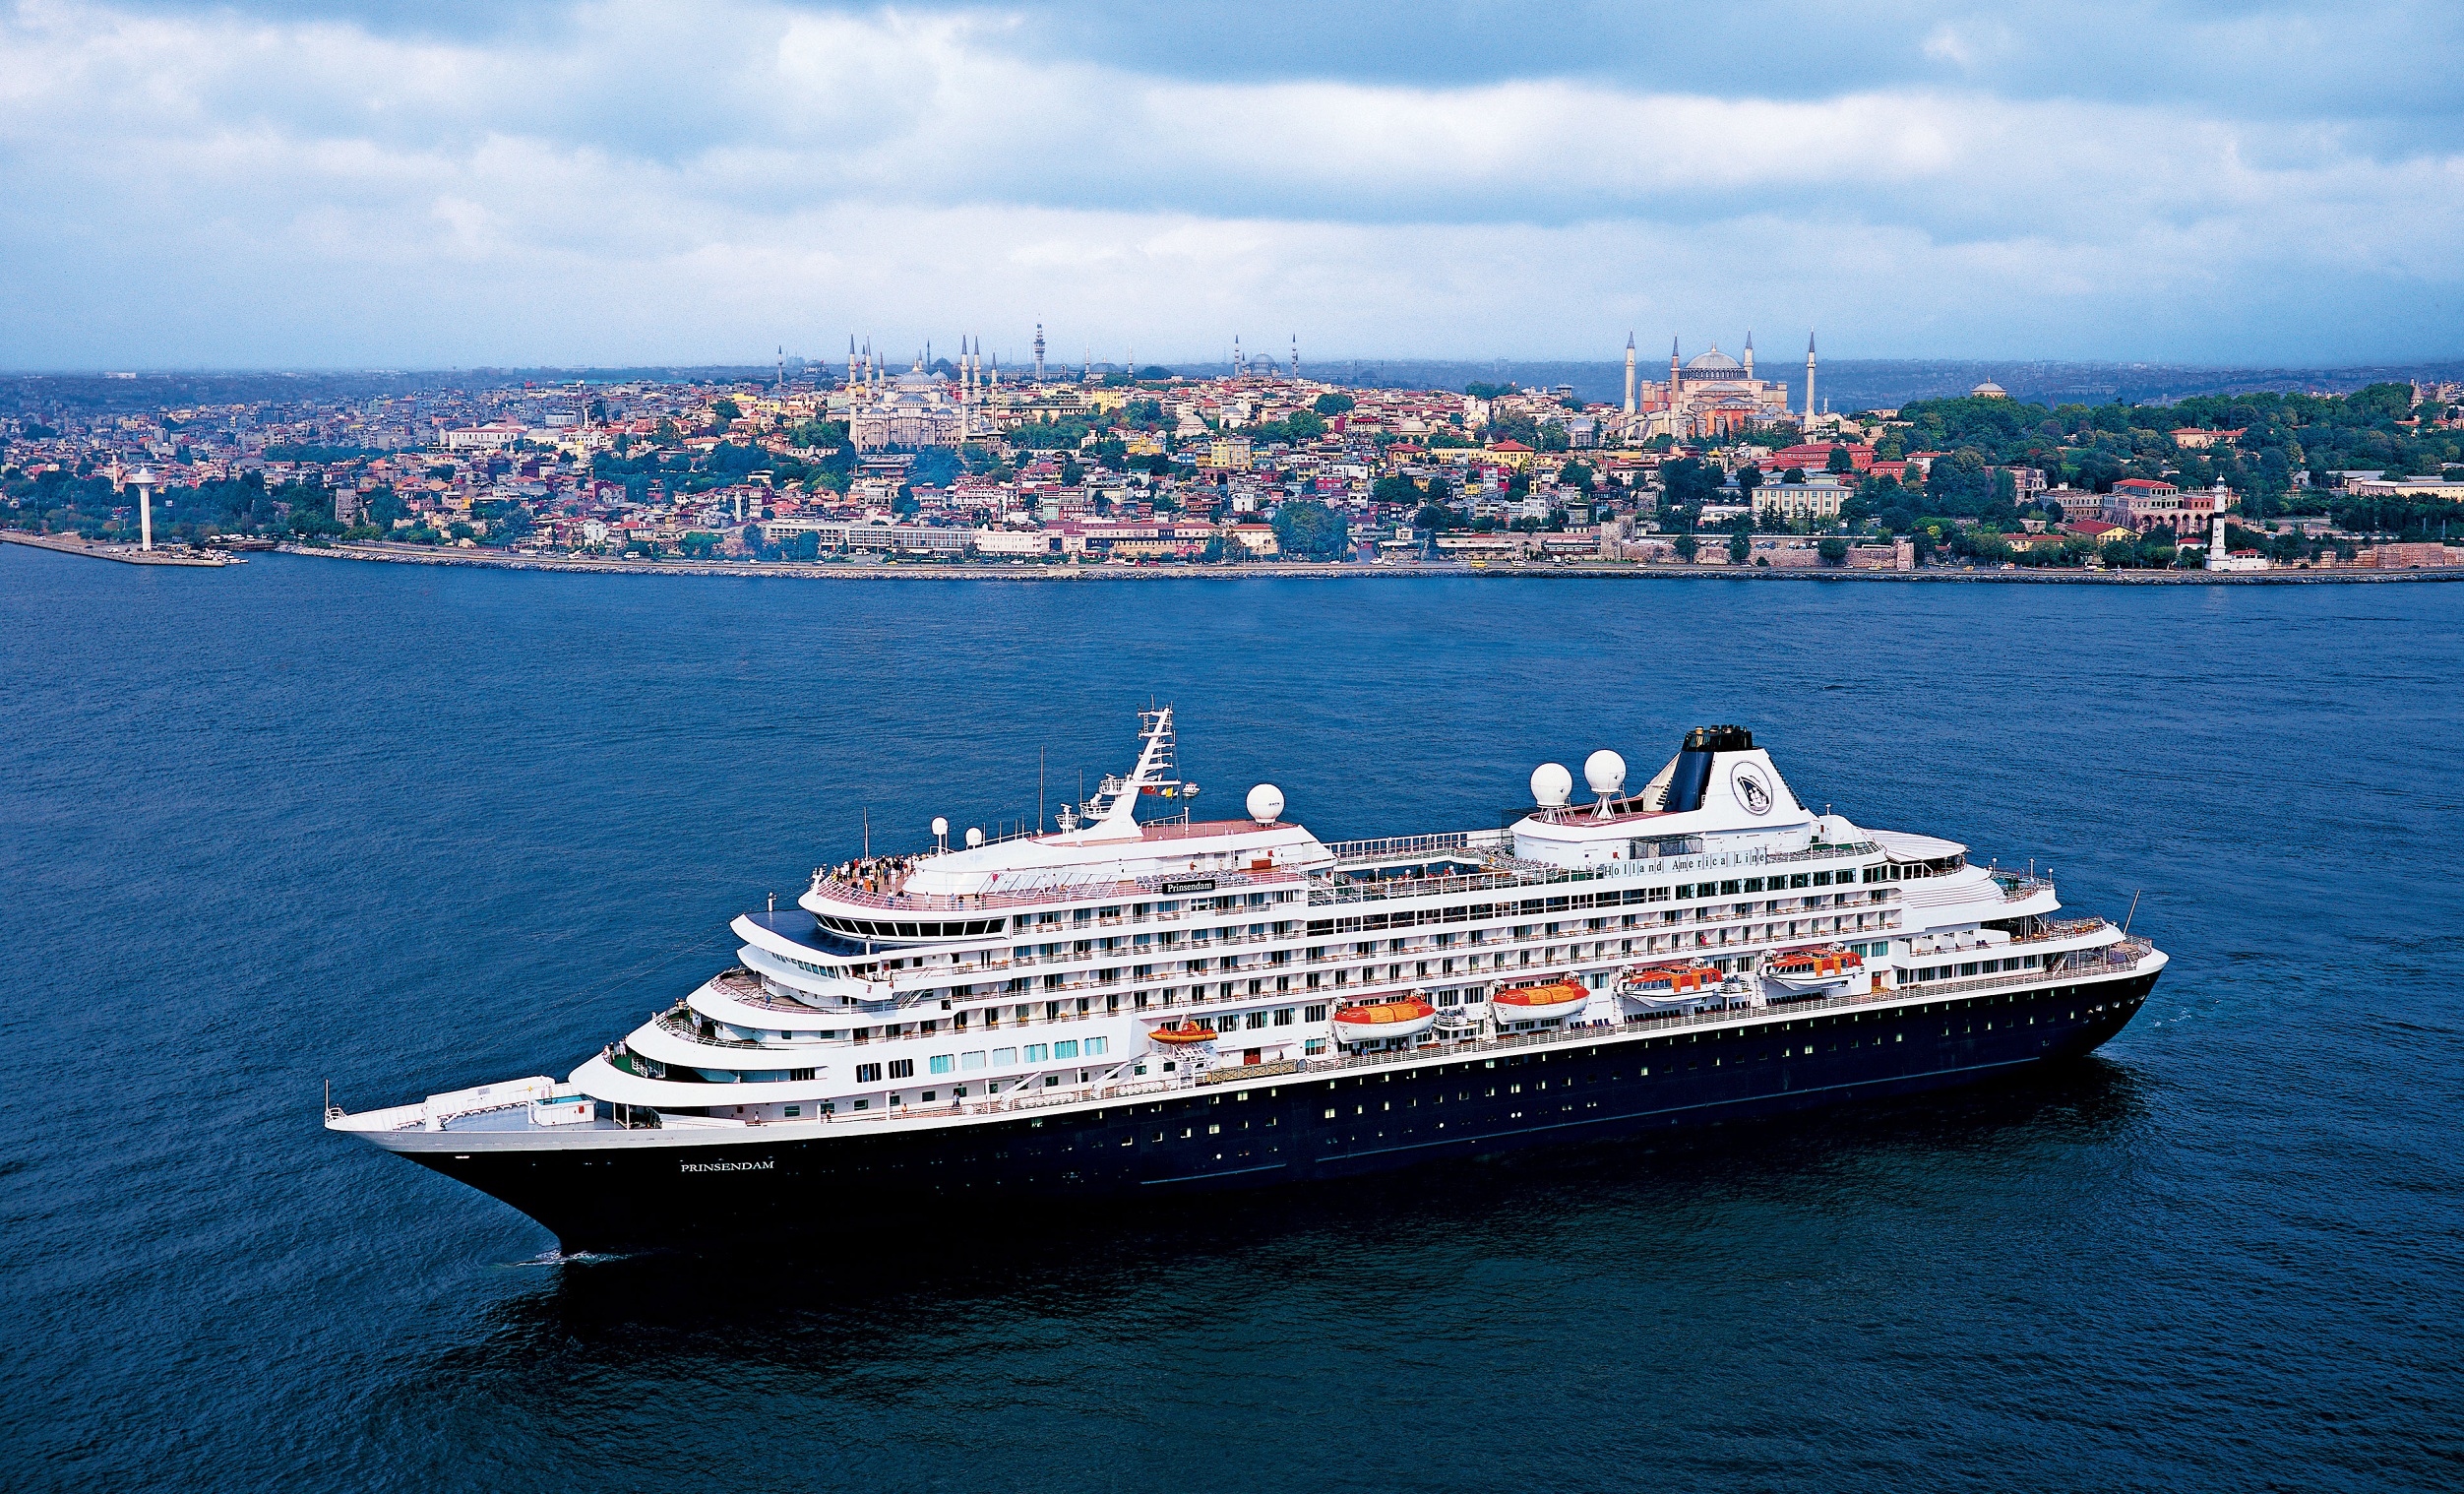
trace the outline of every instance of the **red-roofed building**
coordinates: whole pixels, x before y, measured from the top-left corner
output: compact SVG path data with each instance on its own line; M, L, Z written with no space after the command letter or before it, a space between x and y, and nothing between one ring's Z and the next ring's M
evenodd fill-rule
M1874 466L1876 455L1873 445L1840 442L1801 444L1782 449L1757 464L1764 471L1783 471L1792 467L1802 467L1810 474L1827 470L1831 451L1844 448L1849 454L1853 472L1862 474Z

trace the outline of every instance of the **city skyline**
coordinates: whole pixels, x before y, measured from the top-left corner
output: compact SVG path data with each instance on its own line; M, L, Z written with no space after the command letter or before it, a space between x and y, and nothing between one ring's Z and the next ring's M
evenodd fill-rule
M983 331L1006 367L1030 355L1017 328L1052 327L1054 362L1223 360L1235 332L1279 354L1297 332L1303 358L1616 358L1629 332L1697 347L1750 325L1870 357L2034 358L2310 364L2449 357L2464 349L2463 134L2438 62L2464 40L2464 18L2430 6L2009 6L1990 16L1919 4L1848 22L1806 4L1748 19L1671 11L1538 18L1500 9L1082 10L1066 5L875 10L736 3L684 20L627 2L516 10L259 4L24 5L0 16L0 146L11 165L0 365L9 369L562 366L750 361L778 343L821 359L856 326L887 349Z

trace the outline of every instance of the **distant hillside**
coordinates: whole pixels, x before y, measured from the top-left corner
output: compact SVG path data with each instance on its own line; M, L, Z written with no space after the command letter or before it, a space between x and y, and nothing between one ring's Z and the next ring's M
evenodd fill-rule
M2102 404L2113 399L2162 404L2192 396L2279 390L2342 394L2381 381L2430 380L2464 382L2464 360L2331 368L2221 368L2142 363L1826 359L1819 365L1817 398L1841 413L1961 394L1989 378L2024 402ZM68 408L138 410L183 405L297 400L330 401L452 389L476 390L577 381L765 382L775 376L775 365L742 365L378 371L173 371L115 376L88 373L0 375L0 412ZM1469 382L1515 382L1527 387L1570 386L1589 401L1616 402L1622 398L1623 361L1345 360L1303 365L1311 377L1375 387L1461 390ZM1763 371L1789 383L1792 401L1802 401L1803 363L1774 358ZM1173 365L1178 372L1208 377L1223 371L1223 363Z
M1916 400L1964 395L1977 384L1991 379L2019 400L2046 403L2163 403L2192 396L2272 390L2345 394L2375 382L2415 380L2464 381L2464 359L2433 363L2330 368L2220 368L2141 363L1824 359L1817 367L1817 398L1835 411L1894 406ZM1461 389L1469 381L1515 382L1528 387L1570 386L1589 401L1614 402L1623 398L1623 362L1453 361L1398 360L1336 360L1303 369L1314 377L1384 387ZM1775 357L1758 371L1789 383L1792 399L1802 401L1802 358L1793 363ZM1221 365L1183 365L1183 372L1218 372ZM1639 369L1640 377L1652 377L1647 361Z

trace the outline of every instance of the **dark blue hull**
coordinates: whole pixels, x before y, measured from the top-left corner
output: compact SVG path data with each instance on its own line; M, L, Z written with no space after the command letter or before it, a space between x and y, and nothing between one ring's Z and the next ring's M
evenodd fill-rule
M414 1157L520 1209L553 1230L567 1249L644 1246L843 1225L863 1210L1017 1199L1154 1198L1198 1191L1347 1178L1430 1160L1771 1115L1984 1081L2025 1065L2088 1054L2128 1023L2157 979L2155 971L2112 980L2002 991L1883 1010L1761 1013L1750 1027L1672 1032L1663 1024L1605 1031L1597 1043L1307 1076L1233 1092L1195 1091L937 1131L850 1126L820 1139L767 1139L758 1130L728 1144Z

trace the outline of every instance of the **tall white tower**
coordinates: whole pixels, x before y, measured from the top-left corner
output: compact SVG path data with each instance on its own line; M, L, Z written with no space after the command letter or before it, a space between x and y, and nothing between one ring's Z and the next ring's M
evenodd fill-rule
M149 551L153 550L151 516L151 496L156 480L151 467L141 467L129 479L138 489L140 500L141 522L141 550Z
M1752 332L1748 329L1743 349L1743 374L1746 381L1753 381L1755 353Z
M1035 323L1035 333L1032 346L1034 363L1034 381L1040 385L1045 379L1046 342L1041 321Z
M1291 377L1297 381L1300 377L1300 363L1297 346L1297 334L1292 334L1290 365Z
M1631 331L1625 358L1624 412L1630 416L1638 412L1636 379L1636 349L1634 336Z
M1817 413L1816 395L1816 342L1814 334L1810 330L1806 371L1806 426L1809 431L1812 427Z

